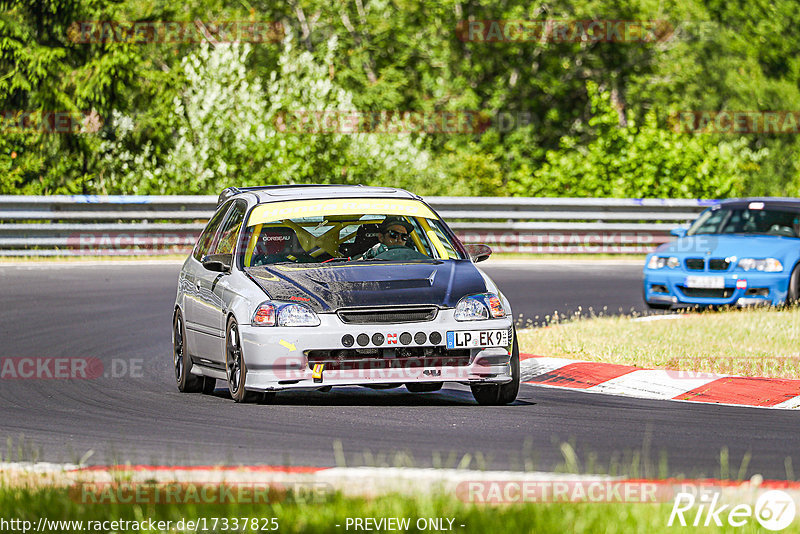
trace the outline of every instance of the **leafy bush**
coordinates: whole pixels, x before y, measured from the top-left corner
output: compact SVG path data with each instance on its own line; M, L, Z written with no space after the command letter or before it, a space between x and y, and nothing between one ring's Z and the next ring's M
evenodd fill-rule
M800 195L800 140L796 134L680 135L665 128L665 116L675 110L800 110L799 59L800 34L793 23L800 14L800 4L792 0L740 4L719 2L565 1L543 9L522 0L465 3L428 0L329 3L321 1L234 3L190 0L180 3L135 1L43 0L9 3L0 16L0 111L97 113L104 125L96 134L59 135L0 131L0 193L215 193L225 185L321 182L402 186L424 194L490 195L657 196ZM301 134L281 132L275 124L287 111L464 111L529 118L510 128L494 123L480 134L433 135L403 134ZM76 21L281 21L287 40L254 45L115 41L74 42ZM547 19L561 20L661 21L659 39L653 42L534 41L484 42L464 38L458 29L465 21Z
M648 112L640 124L630 113L625 126L619 126L619 115L612 105L609 92L600 91L596 83L588 82L587 88L590 95L593 116L588 122L593 138L584 144L575 136L562 136L559 150L547 151L545 164L528 175L517 178L509 187L515 195L532 196L594 197L719 198L742 195L747 178L759 170L759 164L767 154L767 149L755 152L748 148L746 138L729 141L716 141L711 136L675 132L658 124L656 113Z
M102 146L108 173L96 184L102 191L160 194L196 192L212 193L230 185L257 185L303 183L369 183L375 185L405 184L425 174L430 155L421 147L422 138L412 139L410 134L386 135L359 133L296 133L291 123L287 132L282 118L299 112L304 117L326 111L355 111L351 94L335 84L329 75L327 65L316 62L311 52L297 50L290 37L285 42L277 67L265 82L249 75L246 65L252 47L235 43L212 46L205 44L181 61L187 86L174 100L171 128L174 132L172 147L161 156L151 142L137 148L129 142L136 125L135 117L115 115L113 138ZM334 37L328 43L328 63L337 45Z

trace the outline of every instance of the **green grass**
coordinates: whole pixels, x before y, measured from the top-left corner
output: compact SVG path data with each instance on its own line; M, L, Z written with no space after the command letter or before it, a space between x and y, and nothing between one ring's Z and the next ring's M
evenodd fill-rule
M256 505L236 504L227 505L191 504L174 505L128 504L93 505L81 503L64 488L0 488L0 507L3 519L19 519L33 522L34 528L41 517L51 520L84 521L137 520L172 521L173 532L187 532L173 529L177 521L205 519L210 531L212 518L277 518L280 532L348 532L345 527L347 518L411 518L411 527L407 532L423 532L414 526L418 518L453 518L453 531L466 533L511 532L515 533L538 532L644 533L665 531L672 504L533 503L506 505L482 505L466 503L451 495L423 495L414 497L391 495L372 499L343 497L339 494L329 496L322 502L306 502L295 500ZM756 532L752 519L746 527L719 529L682 529L693 532ZM250 529L222 530L219 523L216 532L255 532ZM75 528L51 528L49 532L78 532ZM797 521L784 532L800 532ZM166 530L146 529L140 532L162 532ZM113 532L110 528L96 532Z
M645 322L632 320L631 316L613 317L599 317L566 320L556 319L555 324L547 328L527 329L519 331L521 352L545 356L630 365L648 368L660 368L750 376L800 378L800 308L756 308L694 313L680 319Z

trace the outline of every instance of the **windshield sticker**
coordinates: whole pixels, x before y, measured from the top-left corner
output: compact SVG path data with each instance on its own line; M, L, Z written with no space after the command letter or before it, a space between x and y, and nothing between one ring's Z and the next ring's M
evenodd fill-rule
M309 217L323 217L335 215L392 215L422 217L430 219L436 218L432 211L419 201L408 199L394 199L390 200L372 199L326 199L322 200L296 201L279 202L259 205L253 210L247 226L254 226L258 224L274 222L286 219Z

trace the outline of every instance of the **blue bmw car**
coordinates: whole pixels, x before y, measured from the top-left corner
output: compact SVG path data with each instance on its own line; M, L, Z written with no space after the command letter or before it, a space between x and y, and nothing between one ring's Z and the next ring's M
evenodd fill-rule
M800 299L800 199L776 198L748 198L723 201L704 211L688 229L676 229L671 232L679 239L663 245L647 256L644 271L644 300L650 308L661 309L690 306L711 306L767 304L776 305L797 303Z

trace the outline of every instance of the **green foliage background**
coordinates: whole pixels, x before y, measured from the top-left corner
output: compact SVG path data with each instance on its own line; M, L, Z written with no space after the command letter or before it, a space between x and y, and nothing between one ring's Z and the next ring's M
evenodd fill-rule
M428 195L481 195L716 198L745 195L800 195L800 142L791 134L712 135L673 132L669 116L681 110L800 110L799 4L794 0L617 0L462 0L295 0L291 1L147 0L0 0L0 110L7 114L17 111L89 111L103 119L99 131L65 135L14 131L6 120L0 133L0 194L111 193L154 194L216 193L225 186L294 183L358 183L401 186ZM465 20L657 20L676 30L671 38L656 42L473 42L460 39L456 26ZM483 132L474 134L412 133L287 133L276 127L283 114L301 111L476 111L494 119ZM263 43L76 42L70 39L72 23L81 21L281 21L286 34L282 41ZM510 128L496 118L503 115L517 119Z

